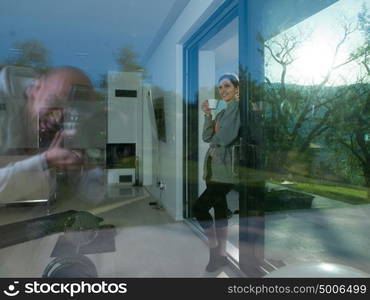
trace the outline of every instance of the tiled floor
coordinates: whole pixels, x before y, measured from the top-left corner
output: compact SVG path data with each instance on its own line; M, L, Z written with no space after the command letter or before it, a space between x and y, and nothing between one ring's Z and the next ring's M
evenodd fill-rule
M331 263L352 267L370 274L370 237L368 233L370 229L370 205L354 205L314 195L311 209L288 210L265 213L264 222L264 236L261 236L265 258L281 261L288 266L304 264ZM229 240L237 249L239 237L239 216L235 214L229 222ZM231 209L238 207L238 193L234 191L228 195L228 204ZM274 189L282 187L274 185Z
M264 247L263 251L266 259L281 262L289 266L293 266L305 264L330 263L352 267L370 274L370 237L368 233L370 229L370 205L354 205L311 194L314 198L311 209L303 209L269 212L265 212L264 223L264 236L261 236L261 243ZM236 250L239 244L239 215L234 215L229 221L229 240ZM239 195L237 191L232 191L227 195L229 208L233 211L239 208ZM279 185L269 184L270 189L290 189Z
M370 221L369 217L370 209L370 205L354 205L351 207L344 207L328 209L316 209L285 212L278 214L271 214L266 217L265 245L266 255L271 258L283 258L286 264L311 263L316 263L318 262L342 264L356 268L370 274L370 237L368 233L370 229Z
M149 203L154 200L143 188L117 187L110 191L111 198L102 203L83 201L76 201L72 198L54 204L52 214L71 209L89 211L104 218L104 224L111 224L116 227L115 250L110 252L86 254L94 263L99 277L237 277L241 274L236 274L231 268L227 267L214 273L205 273L204 268L208 259L207 245L183 222L176 222L163 210L154 209ZM368 232L370 228L370 205L338 207L279 212L266 214L265 221L264 251L267 258L281 260L288 266L301 263L334 263L347 265L370 273L370 257L369 253L370 239ZM40 277L48 263L53 260L50 256L61 234L55 234L0 249L0 277ZM35 218L47 214L44 206L0 207L0 223L5 224ZM238 228L238 216L234 215L230 222L230 238L237 246ZM237 207L231 198L230 208Z
M87 210L104 218L104 224L112 224L116 226L115 251L87 255L94 263L99 277L238 277L229 266L213 273L205 273L204 268L208 259L208 252L206 244L183 222L175 222L167 215L165 211L152 208L148 203L153 200L143 188L134 188L130 189L121 189L122 195L99 205L88 203L70 203L66 202L55 204L53 212L58 212L73 209ZM40 277L48 263L53 260L50 256L60 235L54 234L45 237L0 249L0 277ZM0 207L0 219L2 224L34 218L45 214L45 207Z

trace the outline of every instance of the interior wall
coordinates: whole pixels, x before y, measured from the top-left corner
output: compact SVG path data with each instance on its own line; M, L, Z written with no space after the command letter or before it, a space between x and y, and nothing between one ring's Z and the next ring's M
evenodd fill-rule
M159 168L153 172L153 177L160 173L160 178L166 186L165 190L161 193L158 187L154 184L149 188L151 193L158 198L161 196L161 202L170 215L177 220L181 220L183 215L183 136L182 132L183 128L183 105L182 44L197 28L200 24L206 20L222 1L216 0L191 0L167 34L158 45L152 55L147 61L146 68L151 77L152 85L160 88L164 91L165 101L165 117L167 138L167 142L160 142L158 148L159 164Z

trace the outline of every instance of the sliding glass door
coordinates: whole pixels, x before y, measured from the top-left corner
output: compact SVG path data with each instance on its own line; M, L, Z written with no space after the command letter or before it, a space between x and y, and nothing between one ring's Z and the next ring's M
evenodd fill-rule
M239 72L238 20L237 16L236 1L228 1L215 17L210 19L209 22L189 44L185 58L187 69L186 81L188 100L185 107L187 118L185 129L185 137L186 169L185 173L186 181L185 185L187 210L186 215L196 223L194 212L194 204L206 188L205 167L207 163L206 159L210 146L210 141L203 138L203 128L207 118L202 109L202 105L206 100L211 106L211 117L214 121L217 114L225 110L227 105L218 91L219 84L218 80L224 73L232 73L237 76ZM228 229L227 253L238 260L239 220L238 214L239 206L239 191L235 184L226 196L226 205L223 209L227 217ZM236 179L239 160L237 154L239 150L239 137L237 132L231 148L233 153L232 171ZM209 213L214 217L216 212L212 208ZM221 174L213 174L218 176Z
M194 220L192 209L195 201L205 188L202 178L204 159L208 146L202 139L203 114L200 108L204 99L220 99L216 88L218 76L226 72L237 73L240 79L240 155L238 159L239 182L227 196L229 215L229 253L244 273L250 276L263 276L285 270L293 276L299 275L299 266L309 266L330 277L337 266L349 267L370 272L368 249L370 245L366 233L370 225L367 216L369 209L370 169L369 40L369 1L341 0L305 1L277 0L226 1L184 46L184 84L185 104L184 149L186 154L184 172L185 216ZM221 101L211 113L216 114L224 108ZM329 268L319 269L323 264Z
M366 233L369 224L367 215L369 211L370 146L369 139L370 118L369 51L369 13L366 6L370 1L343 1L332 1L331 5L315 8L308 4L303 10L310 11L304 18L288 27L264 36L263 46L265 74L263 104L264 117L266 190L265 205L265 257L282 260L294 276L297 266L311 265L317 268L317 273L329 276L335 273L335 268L353 267L368 272L370 268L368 249L370 241ZM293 6L287 13L292 16L295 12ZM331 268L324 267L331 263Z

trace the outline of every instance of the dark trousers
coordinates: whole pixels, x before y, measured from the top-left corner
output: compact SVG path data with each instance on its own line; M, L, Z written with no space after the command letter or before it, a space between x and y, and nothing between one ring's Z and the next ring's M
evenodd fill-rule
M193 213L195 217L203 228L206 229L213 225L213 220L212 215L208 212L213 206L215 218L215 227L226 227L228 224L228 209L226 196L230 191L233 185L225 183L213 182L210 181L206 183L207 187L206 189L196 201L193 207Z

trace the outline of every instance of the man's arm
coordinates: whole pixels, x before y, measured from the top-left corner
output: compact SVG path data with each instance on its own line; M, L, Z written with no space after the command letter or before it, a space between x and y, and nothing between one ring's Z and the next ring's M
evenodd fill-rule
M14 202L20 200L32 200L36 198L46 199L49 197L50 183L50 172L44 167L47 166L44 154L40 154L29 158L9 165L0 169L0 203Z

